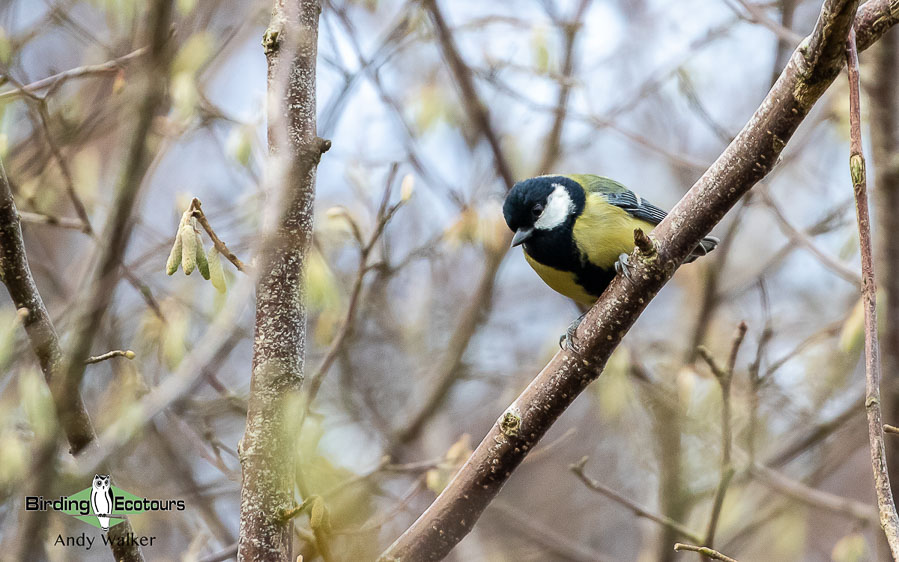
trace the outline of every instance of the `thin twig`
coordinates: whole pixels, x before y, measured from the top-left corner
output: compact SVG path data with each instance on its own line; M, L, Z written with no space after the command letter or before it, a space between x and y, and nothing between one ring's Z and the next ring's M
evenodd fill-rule
M307 404L311 404L318 392L324 379L337 357L348 335L352 329L359 303L365 275L371 269L368 262L370 256L387 225L405 201L401 200L388 208L392 185L399 167L395 163L389 172L384 194L378 210L375 227L366 242L362 243L360 231L354 221L347 215L350 225L360 242L360 253L357 271L343 323L333 341L319 367L309 380L307 391Z
M862 151L859 71L855 32L853 27L849 34L846 53L849 80L850 116L850 168L855 198L860 243L862 274L862 296L864 304L866 393L865 406L868 422L868 430L880 520L894 559L899 558L899 519L894 502L889 479L883 433L883 422L880 398L881 370L879 351L876 304L876 289L866 183L865 162Z
M116 357L123 357L130 360L135 359L135 353L131 350L113 350L101 355L88 357L85 361L85 364L94 364Z
M816 509L829 511L870 523L878 522L878 515L873 506L811 487L801 482L792 479L781 473L759 464L749 466L749 474L756 480L778 492Z
M736 285L728 287L722 290L721 298L726 300L742 294L751 288L757 286L759 280L763 279L795 251L799 248L792 240L788 240L779 249L772 253L770 258L757 269L756 273L745 277L750 281L744 281ZM838 228L843 227L842 218L848 205L852 202L852 196L834 206L830 212L811 226L803 230L806 235L814 237L832 232Z
M747 326L745 322L741 322L738 326L733 338L729 355L725 368L720 368L705 348L700 348L700 354L713 370L722 392L722 455L719 482L713 502L712 510L703 544L709 547L713 546L715 534L727 489L735 472L731 462L732 448L732 440L730 392L736 358L747 331Z
M636 516L648 519L673 530L694 542L702 542L702 537L682 524L668 517L653 513L588 476L584 470L588 458L584 457L578 462L570 465L569 469L589 488L605 496L630 509Z
M44 89L48 89L46 95L50 95L60 87L68 80L100 74L106 74L120 70L125 64L147 53L149 47L143 47L125 55L101 64L81 66L65 71L20 87L0 92L0 102L27 95L31 95Z
M556 555L560 559L572 562L605 562L615 559L581 545L562 533L557 531L535 518L533 513L499 502L495 502L488 508L488 512L493 511L497 521L515 531L516 535L520 536L540 547L546 559L551 555Z
M19 211L18 213L22 222L37 224L43 224L68 229L77 230L88 233L88 226L80 220L67 217L58 217L54 215L24 211Z
M754 360L750 364L748 368L750 397L749 398L749 425L747 431L747 446L750 462L754 462L756 457L756 441L758 429L758 417L760 394L764 378L760 376L761 365L767 346L773 337L774 331L771 326L771 322L768 297L765 283L760 280L759 285L762 304L765 315L765 324L759 339Z
M771 84L772 86L787 62L790 54L797 45L785 37L779 35L773 66ZM793 23L796 7L800 0L780 0L780 25L784 30L791 31Z
M550 167L557 161L560 150L562 130L565 122L573 81L569 78L573 75L575 54L574 48L583 17L590 4L590 0L581 0L576 8L572 21L562 24L565 40L561 79L557 98L554 121L544 144L546 148L539 165L539 173L551 173Z
M899 427L893 426L888 424L884 424L883 429L884 427L884 432L890 434L899 435Z
M69 165L63 157L61 149L52 134L49 124L50 118L46 99L25 91L23 86L7 75L6 80L17 87L30 102L29 107L36 104L36 128L42 131L52 156L60 170L65 184L66 192L80 220L77 227L72 224L73 219L59 219L55 217L46 216L46 221L41 221L41 215L34 213L30 215L38 221L56 225L67 228L75 228L83 232L99 244L102 240L91 223L86 207L77 192ZM122 262L123 273L126 279L139 293L153 312L160 318L164 320L162 312L148 285L139 279Z
M508 160L504 155L498 135L491 124L489 112L486 105L481 102L475 86L473 74L469 66L465 63L460 54L448 25L435 0L423 0L423 4L426 11L430 14L443 55L453 74L468 116L487 141L493 153L497 173L510 188L514 182L514 175Z
M851 421L857 419L858 413L864 406L864 397L860 394L848 403L841 412L830 419L813 425L806 430L803 435L785 445L769 457L765 462L766 466L777 467L782 467L804 452L821 442Z
M75 190L74 180L67 162L63 157L62 152L49 127L50 118L46 99L34 95L26 92L23 86L10 76L6 76L7 80L23 92L29 104L29 108L34 107L34 111L37 115L36 121L37 129L41 130L44 136L52 157L58 166L64 181L67 194L78 216L83 224L83 230L93 237L94 233L85 205Z
M687 551L699 553L709 558L726 562L739 562L735 559L727 556L717 551L707 547L697 546L680 543L677 543L673 546L675 551Z
M803 37L790 29L771 19L757 6L746 0L736 0L750 15L750 20L767 28L775 34L779 40L795 47L802 41Z
M390 510L357 528L337 529L333 531L333 535L355 535L364 534L379 529L399 514L421 490L425 489L424 485L426 477L425 474L420 474L413 482L407 490L401 497L399 502L390 509Z
M785 364L798 356L810 346L824 342L836 336L840 331L844 321L838 321L825 326L820 330L812 334L797 344L794 348L777 359L771 362L769 366L765 369L765 373L763 379L769 378Z
M759 191L761 200L772 212L782 230L793 242L806 248L820 263L839 277L854 285L859 284L860 278L858 274L840 261L829 255L818 247L809 235L794 227L769 195L765 189Z
M190 207L192 214L197 220L209 236L218 252L231 262L237 269L243 273L248 274L248 268L227 246L217 235L213 229L201 207L201 201L197 198L193 198Z

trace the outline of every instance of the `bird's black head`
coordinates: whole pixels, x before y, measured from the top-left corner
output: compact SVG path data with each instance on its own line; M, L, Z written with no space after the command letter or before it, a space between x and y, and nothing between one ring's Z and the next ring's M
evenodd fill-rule
M507 196L503 208L504 217L509 228L515 232L512 245L516 246L530 239L549 233L571 228L574 220L583 210L585 202L585 194L583 188L572 179L562 176L542 176L518 182Z

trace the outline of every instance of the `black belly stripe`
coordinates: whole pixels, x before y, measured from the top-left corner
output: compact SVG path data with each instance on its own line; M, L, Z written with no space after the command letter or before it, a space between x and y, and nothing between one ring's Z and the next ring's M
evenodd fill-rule
M570 223L565 227L549 231L536 231L533 237L525 243L525 250L531 258L540 263L559 270L573 273L577 284L584 288L589 294L595 297L599 297L617 273L612 269L601 268L583 259L573 242Z
M598 298L611 282L617 273L613 269L611 270L600 268L588 263L586 267L580 267L574 270L576 281L581 286L591 295Z

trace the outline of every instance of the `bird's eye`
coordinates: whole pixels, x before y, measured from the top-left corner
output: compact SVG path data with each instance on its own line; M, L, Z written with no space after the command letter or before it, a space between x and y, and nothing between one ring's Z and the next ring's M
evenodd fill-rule
M535 218L540 216L542 213L544 209L544 205L537 203L532 209L532 214Z

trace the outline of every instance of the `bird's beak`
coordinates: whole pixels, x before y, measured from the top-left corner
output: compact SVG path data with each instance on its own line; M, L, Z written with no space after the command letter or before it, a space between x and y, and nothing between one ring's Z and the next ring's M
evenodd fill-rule
M519 245L523 243L531 237L534 229L530 228L531 229L518 229L514 235L512 241L511 246L514 247Z

